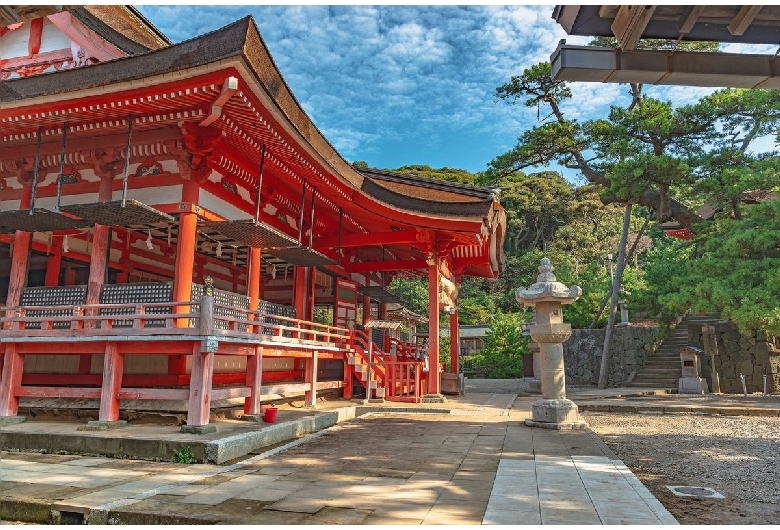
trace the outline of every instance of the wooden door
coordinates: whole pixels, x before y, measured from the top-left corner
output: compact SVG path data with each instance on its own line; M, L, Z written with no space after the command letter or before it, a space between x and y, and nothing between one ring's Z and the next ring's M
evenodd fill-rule
M344 328L350 328L354 326L356 317L357 303L358 296L357 287L357 283L353 281L337 278L335 286L334 303L334 326Z

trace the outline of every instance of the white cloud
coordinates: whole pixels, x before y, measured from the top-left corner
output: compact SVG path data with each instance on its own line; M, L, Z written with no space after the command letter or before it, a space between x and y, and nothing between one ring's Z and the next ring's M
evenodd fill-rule
M395 167L416 163L460 167L473 171L483 170L491 159L512 148L521 132L537 124L537 109L495 101L495 89L539 61L547 61L561 38L572 44L587 44L589 37L569 37L551 17L553 6L457 5L342 6L313 5L203 6L140 6L143 13L175 42L215 30L251 13L276 63L300 103L329 141L349 160L365 160L379 167ZM610 105L630 102L625 85L570 83L575 98L563 105L568 117L585 120L606 115ZM677 103L693 101L706 92L685 87L647 87L647 94ZM550 112L540 108L541 119Z

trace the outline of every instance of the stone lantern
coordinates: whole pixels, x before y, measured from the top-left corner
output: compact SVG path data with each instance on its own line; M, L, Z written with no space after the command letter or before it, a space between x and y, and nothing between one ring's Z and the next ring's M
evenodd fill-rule
M541 260L537 282L526 289L520 287L516 291L516 300L527 307L535 307L535 323L529 326L530 338L539 345L541 365L541 388L542 398L532 404L532 419L525 420L526 425L554 429L568 429L585 428L586 422L579 420L577 405L565 397L565 376L562 343L571 336L571 325L563 322L562 306L576 301L582 293L581 288L577 286L567 287L562 283L556 281L550 260L546 257Z

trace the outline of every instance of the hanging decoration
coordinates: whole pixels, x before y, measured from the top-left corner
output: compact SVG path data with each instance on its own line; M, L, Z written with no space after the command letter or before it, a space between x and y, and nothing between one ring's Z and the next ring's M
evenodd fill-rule
M218 241L215 253L218 258L222 256L222 242L220 241Z
M151 251L152 249L153 251L154 247L151 234L151 230L149 230L148 233L148 238L146 239L146 243L147 249Z
M69 244L68 235L64 235L63 239L62 248L62 253L65 254L69 252Z
M235 267L237 263L237 254L238 250L237 246L233 246L233 252L232 261L232 265Z

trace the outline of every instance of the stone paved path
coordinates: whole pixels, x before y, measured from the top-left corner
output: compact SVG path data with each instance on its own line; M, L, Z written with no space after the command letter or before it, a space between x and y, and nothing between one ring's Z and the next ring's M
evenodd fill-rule
M454 410L452 414L372 414L334 426L282 451L277 449L230 466L188 465L57 455L2 453L0 464L0 519L34 520L35 513L54 510L78 522L84 513L87 523L150 524L154 523L339 524L676 524L675 520L596 436L587 431L560 432L523 426L532 399L506 394L470 395L470 407Z

